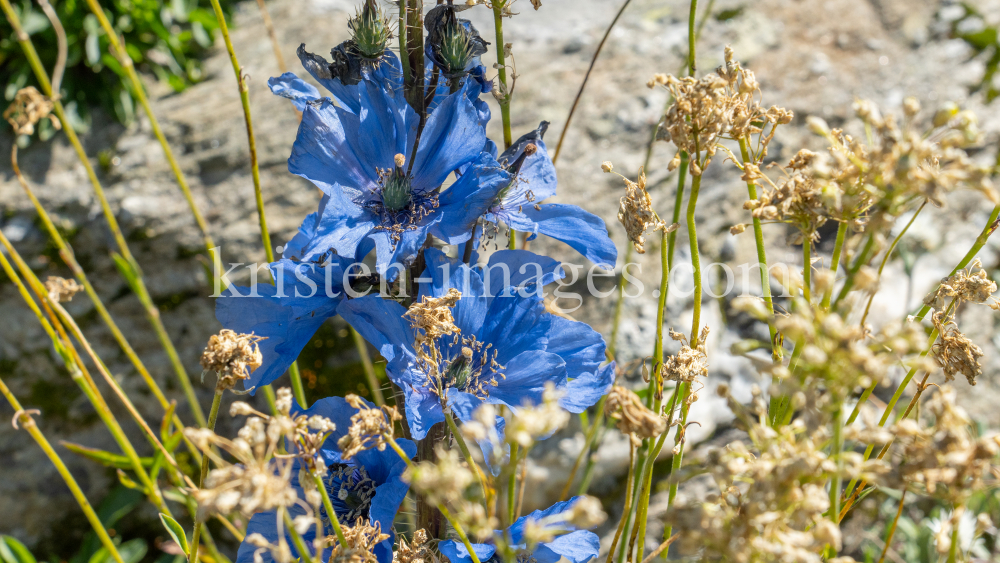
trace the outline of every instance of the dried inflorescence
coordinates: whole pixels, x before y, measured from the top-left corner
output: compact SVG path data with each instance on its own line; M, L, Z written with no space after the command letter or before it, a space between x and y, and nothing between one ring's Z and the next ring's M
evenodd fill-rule
M943 369L946 381L953 381L956 374L960 373L965 376L970 385L976 385L976 378L982 374L982 367L979 360L984 354L981 348L969 340L959 329L955 321L954 312L946 317L943 311L937 311L932 316L932 321L939 334L938 339L933 345L932 350L935 359Z
M507 425L505 431L506 438L509 443L518 445L523 449L529 448L538 440L549 436L564 427L569 422L570 414L559 405L560 393L555 388L553 383L548 382L543 393L543 401L538 405L525 404L520 408Z
M709 328L706 324L702 329L696 347L692 348L689 344L686 336L669 329L669 335L673 340L681 342L681 348L677 353L665 358L662 370L663 379L667 381L675 381L679 383L691 383L702 377L706 377L708 373L708 362L705 347L705 343L709 333Z
M872 478L884 471L881 462L863 462L860 454L849 452L841 454L840 464L825 453L823 447L829 436L825 428L810 433L799 420L777 429L760 423L765 411L761 403L758 421L748 420L752 448L740 440L710 452L705 464L715 479L719 492L714 498L681 502L666 513L665 522L677 533L680 553L699 554L702 560L741 563L768 561L820 563L827 545L839 551L842 539L840 529L825 514L830 504L825 486L834 476Z
M645 253L645 235L648 230L656 230L663 229L668 232L677 228L675 224L668 228L652 208L652 201L646 189L646 177L644 169L640 167L637 182L633 182L626 177L621 176L626 185L626 194L620 198L620 205L618 215L619 220L625 228L628 238L637 252L641 254ZM613 168L610 162L606 162L601 166L606 172L611 173Z
M608 418L616 421L617 428L624 434L628 435L637 446L641 440L658 436L666 430L666 420L661 416L646 407L636 393L627 388L616 385L609 392L605 405L605 412Z
M529 550L540 543L553 541L557 536L564 534L566 530L581 529L589 529L601 525L607 518L607 514L604 512L599 499L586 495L575 498L567 510L539 518L530 517L525 520L523 528L523 540Z
M963 503L970 495L988 485L985 481L992 475L993 460L1000 451L1000 437L993 435L975 437L972 433L972 422L965 411L957 404L954 390L946 386L933 396L927 405L927 411L933 418L933 424L923 427L918 421L908 418L901 421L890 432L902 446L901 459L886 479L890 486L908 486L954 503Z
M482 491L477 492L471 486L478 481L467 463L461 460L458 452L453 449L447 449L440 443L435 446L435 460L420 462L408 468L403 475L403 480L409 483L412 489L430 504L452 506L455 517L468 534L484 540L491 537L498 523L494 517L487 514L483 503L479 502Z
M707 156L700 168L696 159L692 158L690 166L692 175L699 176L717 151L719 139L728 132L733 117L727 80L717 74L710 74L698 79L691 77L678 78L671 75L658 74L647 85L651 87L662 85L669 91L674 101L665 114L659 125L658 137L674 143L678 150L693 156L704 151Z
M924 303L940 311L946 309L948 301L955 300L955 307L964 302L985 304L997 290L997 284L988 278L986 271L982 267L982 261L977 257L967 269L960 269L953 275L943 280L939 286L925 298ZM992 303L991 307L998 308Z
M16 135L32 135L35 130L35 125L42 119L48 118L56 130L61 129L61 122L51 113L54 107L54 103L32 86L28 86L17 91L11 104L2 115L10 123Z
M374 547L379 543L389 538L389 534L382 533L380 522L370 522L364 518L359 518L353 526L343 525L342 529L347 545L341 545L337 540L337 536L328 536L327 540L332 549L329 559L325 563L377 563L378 559L373 552Z
M418 344L424 343L435 340L446 334L454 334L460 330L455 325L452 310L461 297L461 292L454 288L450 288L445 296L437 298L424 296L419 303L414 303L407 311L404 316L410 321L415 330Z
M396 408L384 406L379 409L370 408L366 402L356 395L350 394L344 398L351 406L359 410L351 418L351 425L348 431L338 442L343 460L349 460L359 453L370 449L385 450L388 441L393 440L394 430L394 423L402 419Z
M265 339L251 334L240 334L228 329L223 329L217 334L211 336L207 345L203 352L200 362L202 367L206 371L215 371L219 377L217 389L232 389L238 381L246 380L253 371L262 365L263 358L258 346L258 342Z
M440 563L441 559L437 556L429 543L427 532L423 529L419 529L414 532L412 538L412 542L408 543L404 537L398 536L397 548L393 555L393 563Z
M800 244L805 236L813 242L818 241L818 229L825 224L830 215L829 208L830 201L828 195L807 171L803 170L814 158L815 153L802 149L790 162L786 168L788 173L775 184L771 183L759 170L755 165L748 163L744 168L743 180L756 182L764 178L772 187L764 189L757 199L745 202L744 208L752 212L753 217L764 220L790 223L799 229L801 237L793 243Z
M74 280L53 276L49 276L46 281L45 285L49 298L56 302L67 302L71 301L74 295L86 289Z
M792 111L772 105L766 109L758 102L761 95L760 86L753 72L743 68L734 58L734 50L728 45L724 50L725 64L717 69L717 73L727 81L728 104L732 115L728 136L735 139L742 139L749 141L756 135L758 139L757 147L753 147L756 161L760 163L767 155L767 149L776 132L777 126L790 123L794 116Z

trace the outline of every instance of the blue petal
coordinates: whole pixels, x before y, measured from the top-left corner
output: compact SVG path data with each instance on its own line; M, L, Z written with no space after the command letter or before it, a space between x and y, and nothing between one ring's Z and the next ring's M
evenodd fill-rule
M277 543L278 539L277 534L277 515L275 510L269 512L257 513L252 516L247 526L246 535L248 536L255 533L262 534L270 543ZM254 554L257 548L244 540L239 547L235 563L254 563ZM271 563L273 559L268 549L262 549L261 554L265 563Z
M330 100L324 99L321 103L308 105L303 112L302 121L288 161L289 171L309 180L325 193L332 196L340 189L349 189L359 193L378 183L377 168L382 161L371 161L372 155L358 155L348 136L348 131L355 132L360 129L360 118L341 108L335 107ZM390 164L394 154L388 154Z
M566 512L577 502L583 498L579 496L567 500L558 502L543 510L537 510L516 520L508 529L511 543L517 545L524 543L524 528L527 522L540 520ZM559 524L558 529L574 529L563 524Z
M599 368L595 372L585 374L572 380L567 384L566 393L560 400L560 406L572 413L580 413L596 403L610 390L615 378L615 363L613 362Z
M500 295L511 296L517 290L525 290L531 293L536 284L546 285L556 280L563 279L566 275L559 262L551 258L523 250L500 250L491 255L484 272L484 290L488 296L496 296ZM512 291L506 292L505 287L513 287Z
M453 540L440 541L438 545L441 554L448 558L451 563L472 563L473 560L464 544ZM487 544L471 544L480 562L488 561L494 554L497 550L494 546Z
M428 432L433 425L445 420L439 397L425 388L418 388L409 384L404 384L406 415L412 438L418 440L425 438Z
M329 258L331 251L348 259L361 260L360 247L365 238L374 228L374 218L371 212L356 205L340 189L335 189L331 195L324 195L321 201L319 212L308 216L300 227L299 232L285 248L283 253L302 261L312 261ZM342 280L337 281L342 284Z
M364 81L358 86L361 103L358 121L349 120L345 121L345 130L349 132L348 141L358 155L363 155L365 162L379 169L393 169L395 154L403 154L408 160L415 137L419 118L406 101L401 91L397 92L388 92L369 81Z
M553 315L551 321L546 351L557 354L566 361L567 375L571 378L577 378L589 373L595 372L600 365L606 361L606 346L602 336L585 323L571 320Z
M545 352L529 351L521 354L503 364L507 368L503 370L504 378L499 380L497 387L490 387L488 400L492 403L502 403L515 408L528 403L534 405L541 403L546 383L553 382L557 389L566 387L565 363L559 356Z
M376 270L389 281L394 281L402 269L407 268L412 264L426 240L428 230L443 219L440 213L434 213L417 224L404 230L397 241L392 241L387 230L373 230L368 237L375 243L376 253Z
M268 86L273 94L290 99L299 111L303 110L308 102L317 100L321 97L318 89L303 80L291 72L287 72L278 77L273 77L268 79Z
M553 541L540 544L533 553L533 557L540 563L555 563L563 557L572 563L586 563L597 556L600 550L600 538L592 532L584 530L579 530L574 532L556 537Z
M496 164L495 160L486 153L481 153L479 160L472 166L465 169L459 179L441 193L438 200L442 214L447 215L447 219L441 222L431 233L449 244L458 244L469 239L476 221L486 213L496 200L499 193L509 182L511 176Z
M519 179L527 183L535 197L537 201L542 201L556 195L557 181L556 170L549 156L544 142L540 139L535 139L533 143L537 149L535 153L526 157L519 174ZM508 164L513 163L523 150L511 156Z
M542 204L538 210L531 206L525 206L522 210L525 219L536 225L537 232L566 243L596 264L613 268L617 260L617 249L609 237L605 222L600 218L576 206L563 204Z
M485 131L479 121L479 116L475 106L469 101L466 89L472 87L468 82L463 89L447 97L430 116L422 133L413 168L413 189L419 191L435 189L443 183L449 174L478 157L486 139Z
M369 520L380 522L382 531L390 531L397 512L409 489L409 485L397 477L387 482L377 486L369 510ZM395 452L390 452L395 456Z
M330 264L331 276L337 283L331 288L340 296L327 296L323 284L323 269L312 272L305 266L283 259L275 264L283 267L275 271L281 278L283 296L278 296L278 287L267 283L256 284L257 297L250 296L251 288L235 286L216 300L216 317L224 327L239 333L252 334L266 338L258 343L264 363L244 381L244 386L252 392L258 386L270 384L285 372L325 320L336 315L336 309L343 297L339 283L341 278L339 264ZM302 276L312 287L298 277Z
M338 313L370 343L378 349L381 355L389 361L404 353L415 356L412 346L414 339L412 330L408 321L402 317L406 310L400 303L384 299L377 295L369 295L360 298L346 300L338 307Z
M297 55L304 68L325 88L334 96L341 105L348 107L352 111L356 113L360 105L357 99L356 86L348 86L343 84L340 79L332 77L329 68L329 62L321 56L306 51L304 42L297 49Z
M492 299L485 322L479 333L479 340L492 344L497 353L496 361L503 365L522 352L529 350L544 350L551 321L554 316L546 312L544 303L534 296L520 299Z

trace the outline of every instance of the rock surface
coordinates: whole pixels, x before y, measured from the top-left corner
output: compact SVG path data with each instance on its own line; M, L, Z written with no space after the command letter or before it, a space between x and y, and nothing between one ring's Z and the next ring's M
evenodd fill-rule
M926 109L951 99L977 111L989 143L996 144L1000 115L968 90L982 76L983 62L947 33L956 4L926 0L763 0L752 3L718 0L699 41L697 66L705 72L721 63L723 47L729 43L761 82L765 103L788 107L798 117L776 137L771 157L785 161L800 147L823 148L805 131L804 116L817 114L836 126L858 129L850 108L854 98L869 98L895 113L906 95L918 96ZM625 249L625 236L616 219L621 179L601 173L600 162L609 160L631 178L643 161L650 132L666 102L666 92L645 88L652 73L679 71L686 44L687 3L679 0L633 0L609 38L569 130L558 165L561 201L581 205L605 219L619 248ZM197 258L202 239L145 119L125 128L98 118L84 139L92 162L108 162L100 177L189 374L198 382L198 356L208 336L219 329L203 267ZM150 82L153 105L227 262L263 261L240 103L227 54L218 48L205 63L206 80L178 95ZM591 55L621 3L604 0L545 0L537 13L523 0L514 7L522 13L505 22L505 41L512 43L518 77L512 111L515 136L551 120L547 141L553 149ZM109 255L114 245L94 194L71 147L61 138L21 151L20 161L39 198L63 229L104 302L158 382L179 405L182 418L191 420L165 354ZM318 201L317 191L285 169L298 118L287 101L270 95L265 80L280 73L255 3L245 2L234 15L233 40L249 81L268 225L277 246L287 240ZM43 410L38 422L49 437L114 451L115 445L56 361L46 337L10 282L0 282L0 368L0 374L27 407ZM910 277L899 262L890 263L871 315L875 323L901 318L967 249L987 218L990 205L977 196L957 193L946 210L924 215L911 232L920 254ZM33 545L46 540L76 506L58 476L26 433L0 425L0 459L5 460L0 492L0 533L11 534ZM750 360L729 354L730 344L750 334L725 325L728 299L706 298L703 320L714 329L709 341L710 377L691 413L690 441L704 441L729 424L731 414L713 392L718 382L728 382L738 397L748 397L757 377ZM734 267L756 261L752 234L730 237L729 226L748 220L741 206L747 195L733 167L719 157L706 173L697 215L703 262L724 262ZM357 2L345 0L274 0L268 4L289 69L302 74L294 53L300 43L322 54L346 38L345 22ZM69 274L49 247L36 216L6 162L0 163L0 227L40 276ZM622 365L650 354L656 327L655 287L659 278L658 251L631 258L641 266L642 296L626 300L617 351ZM570 430L538 447L529 466L529 510L558 496L584 439ZM83 295L68 305L97 351L147 416L158 421L160 409ZM996 375L1000 362L990 311L968 310L969 335L986 351L986 372L975 392L959 386L976 418L998 427ZM619 491L628 460L625 441L612 428L597 455L593 492L604 495ZM672 214L674 177L665 170L672 148L663 142L655 146L649 171L652 197L664 218ZM100 499L114 482L114 474L59 449L91 499ZM691 325L690 299L677 296L691 282L679 275L672 281L666 323L680 331ZM609 335L615 298L588 298L574 315ZM772 260L801 266L801 258L782 227L767 227ZM576 263L582 259L559 242L538 240L531 249ZM492 42L492 21L480 6L465 13ZM997 267L997 240L981 253L987 268ZM679 264L691 262L683 227L678 238ZM197 386L203 408L210 402L212 387L208 381ZM983 14L1000 14L996 0L978 2ZM146 446L135 424L125 428L136 446ZM501 138L496 104L489 136ZM8 154L12 138L2 137L0 154ZM14 412L3 402L0 417L7 420ZM759 280L750 275L748 290L759 291ZM652 520L665 502L651 504ZM992 148L978 156L992 159Z

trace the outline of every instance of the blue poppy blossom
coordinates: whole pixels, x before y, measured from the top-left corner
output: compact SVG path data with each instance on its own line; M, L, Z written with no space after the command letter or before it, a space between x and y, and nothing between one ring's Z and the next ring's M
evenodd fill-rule
M344 297L343 284L345 271L351 261L332 255L325 264L295 262L288 259L281 259L269 265L272 278L277 283L259 283L250 287L231 285L216 301L216 316L223 327L239 333L252 334L265 338L258 343L264 363L244 381L244 388L253 393L257 387L269 384L281 376L295 360L323 322L336 315L336 308Z
M540 233L565 243L596 264L613 267L617 260L617 249L609 237L605 221L575 205L540 202L556 195L557 182L556 171L542 139L549 123L543 121L537 129L521 137L498 157L496 144L488 140L481 161L481 167L493 166L498 169L491 177L499 194L484 217L490 223L503 224L512 229L528 234L528 240L533 240ZM449 196L443 193L441 203L450 203Z
M347 433L351 425L350 418L358 411L339 396L319 400L309 409L303 410L295 403L291 413L294 418L300 415L326 417L334 423L336 428L323 444L320 453L327 467L327 473L324 482L338 520L342 525L353 526L362 516L373 525L377 522L390 537L376 545L373 551L380 563L391 563L394 538L392 526L396 514L410 486L400 478L407 465L394 450L387 448L384 452L373 449L358 453L349 460L343 460L337 441ZM277 511L256 513L248 523L247 534L260 533L272 544L278 543ZM244 541L239 548L236 563L252 563L256 548ZM397 439L397 444L411 459L416 453L416 446L411 440ZM292 484L301 500L306 498L298 479L299 473L296 460L292 473ZM325 523L325 533L332 536L333 530L325 510L321 509L321 517ZM292 518L305 513L305 508L297 504L288 509ZM315 536L315 528L311 527L302 537L309 546ZM271 563L270 553L263 551L264 563ZM321 561L328 561L330 553L326 549ZM285 538L296 557L295 549L289 538ZM370 409L376 407L366 401Z
M390 264L408 265L416 255L428 234L439 235L440 225L471 225L486 210L483 203L490 198L478 197L484 187L473 181L459 182L444 191L454 193L448 204L439 202L439 188L452 172L476 161L485 142L485 133L479 121L479 113L465 91L479 86L468 80L462 90L445 98L429 116L417 142L419 118L406 101L401 92L382 88L372 81L364 80L356 87L362 104L357 114L335 105L328 99L307 104L289 162L289 171L311 181L329 197L319 220L318 235L325 235L330 247L322 250L361 259L375 249L379 274L386 275ZM470 233L457 238L468 240Z
M440 361L436 371L428 368L415 346L415 330L404 316L406 310L401 304L372 295L343 302L337 312L382 353L388 362L386 373L405 393L406 415L413 439L422 439L433 425L444 420L444 403L463 421L470 421L475 408L484 403L505 405L515 410L524 404L540 404L547 383L560 390L577 389L581 397L597 400L610 387L614 369L600 368L605 359L603 338L589 326L547 313L543 299L532 288L563 276L556 261L524 251L497 252L484 270L448 258L438 249L428 249L425 253L427 268L420 278L420 298L445 296L452 287L463 294L451 312L460 333L441 337L432 344ZM580 398L562 406L577 413L587 407ZM500 266L505 264L508 274L499 278Z
M559 502L544 510L537 510L516 520L504 533L497 530L497 535L503 535L511 548L517 553L519 562L525 554L538 563L557 563L562 557L573 563L586 563L598 555L600 548L600 541L597 535L590 531L577 529L559 517L570 510L582 497L575 497L566 501ZM525 526L530 521L538 523L557 532L569 532L556 536L552 541L539 543L529 552L524 535ZM472 559L464 544L451 540L446 540L439 543L439 550L453 563L472 563ZM486 544L471 544L480 562L503 561L494 544Z

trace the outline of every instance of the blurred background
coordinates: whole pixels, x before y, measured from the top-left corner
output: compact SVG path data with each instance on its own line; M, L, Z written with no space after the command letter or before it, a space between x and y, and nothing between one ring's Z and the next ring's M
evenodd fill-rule
M794 123L779 129L768 160L786 162L799 148L824 149L803 125L810 114L856 134L862 132L850 106L857 97L873 100L886 113L899 113L904 97L917 97L926 117L948 100L977 112L986 140L972 155L986 163L997 159L1000 112L992 99L1000 89L999 1L871 0L700 0L706 18L697 53L698 72L710 72L721 63L726 44L761 83L763 102L795 111ZM189 373L199 374L198 358L208 337L219 329L199 252L202 240L146 119L120 84L115 60L107 54L107 40L82 2L58 2L70 39L70 67L65 84L68 105L159 308ZM226 262L263 262L242 114L235 81L206 0L110 2L144 77L152 102ZM667 92L644 85L654 73L678 73L686 56L688 3L681 0L632 0L613 31L596 65L566 138L558 165L559 201L579 205L604 218L620 251L618 271L623 267L625 235L616 219L622 179L601 172L600 163L609 159L621 173L634 178L645 159L651 131L664 109ZM20 141L20 165L139 355L187 416L167 358L109 255L111 237L81 165L61 134L44 128L35 137L18 141L5 122L0 130L0 156ZM515 137L550 120L547 141L552 151L598 42L621 5L620 0L543 0L537 12L528 0L520 0L505 28L517 75L511 111ZM265 81L281 72L257 2L228 1L235 48L249 82L267 216L275 246L285 243L318 201L318 191L285 169L299 119L289 101L270 94ZM97 545L63 482L27 435L0 423L0 532L23 540L40 559L85 563ZM9 280L0 281L0 374L28 407L41 409L40 423L51 438L111 450L114 444L55 359L49 342ZM956 192L945 207L920 216L888 266L870 318L875 325L903 318L968 248L987 220L991 205L978 194ZM737 397L748 398L757 378L751 358L731 354L731 344L748 337L767 339L766 329L728 310L732 295L705 298L711 370L707 387L692 410L689 440L700 445L693 453L733 440L732 415L713 391L718 382L728 382ZM745 186L721 152L704 177L698 215L702 260L732 266L757 262L751 233L731 237L728 227L748 221ZM154 511L138 506L140 494L120 486L113 470L60 450L75 476L122 538L144 541L143 561L174 558ZM287 68L305 77L294 52L300 44L323 56L347 37L346 21L357 7L354 0L270 0L266 2ZM370 396L347 325L336 319L323 326L300 360L310 399L351 392ZM4 157L0 159L0 227L41 276L68 275ZM964 310L960 324L984 351L984 373L975 389L956 381L964 405L984 427L1000 427L1000 395L995 376L1000 369L995 313L984 307ZM653 288L659 277L656 250L634 257L646 292L625 301L618 345L620 364L652 354L656 319ZM532 452L528 509L547 504L558 494L585 439L572 427ZM160 410L85 298L66 304L141 410L154 414ZM620 434L608 431L596 456L591 492L619 499L628 453ZM33 81L6 22L0 23L0 79L6 99ZM656 143L647 173L655 207L664 218L673 212L674 176L666 171L673 146ZM585 280L575 287L586 296L575 316L608 335L616 297L587 297ZM22 18L48 66L54 59L54 36L37 6L21 1ZM802 267L790 230L776 225L765 227L771 261ZM876 503L859 512L845 541L870 542L868 524L883 508ZM666 323L677 328L690 325L690 300L671 293ZM576 264L586 261L562 243L538 239L530 249ZM479 5L462 13L494 44L492 14ZM991 241L980 255L991 276L1000 268L1000 239ZM827 266L835 227L831 226L818 247ZM495 117L487 132L501 140L498 106L489 98ZM665 493L651 500L651 528L665 503ZM726 286L718 267L706 274L717 292ZM701 494L712 482L690 482L681 494ZM683 228L678 239L679 261L689 260ZM197 385L204 406L211 402L212 385ZM493 44L483 59L493 77ZM2 403L0 420L9 420L13 409ZM143 443L137 428L126 426L136 444ZM223 415L220 434L235 432ZM753 273L749 290L760 292Z

